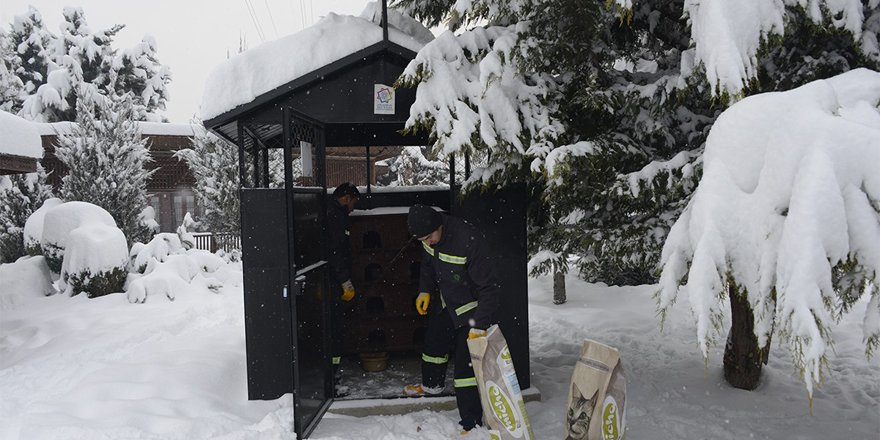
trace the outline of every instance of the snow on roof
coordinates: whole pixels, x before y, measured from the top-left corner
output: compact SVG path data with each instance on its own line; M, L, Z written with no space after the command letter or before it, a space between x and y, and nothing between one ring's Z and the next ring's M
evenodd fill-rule
M207 78L201 106L202 118L206 120L215 117L240 105L252 102L255 98L333 62L380 42L383 36L382 28L375 23L374 5L369 5L362 16L374 17L372 21L365 18L330 13L316 24L301 31L261 45L236 55L214 68ZM389 9L389 41L417 53L433 36L417 21Z
M42 144L39 131L36 124L32 122L4 111L0 111L0 154L3 154L36 158L41 158L43 154Z
M169 123L165 123L138 121L137 124L141 131L141 135L156 136L164 135L169 136L187 136L191 137L195 135L195 130L193 124ZM54 123L34 123L40 135L44 136L51 135L63 135L72 133L75 123L71 122L56 122Z

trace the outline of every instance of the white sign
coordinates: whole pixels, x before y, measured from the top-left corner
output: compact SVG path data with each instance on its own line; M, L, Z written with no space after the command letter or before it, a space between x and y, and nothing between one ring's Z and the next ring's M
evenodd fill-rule
M300 149L301 165L302 167L301 171L303 177L312 177L312 172L313 166L312 162L313 154L313 147L311 143L304 141L300 141Z
M374 92L373 96L374 106L374 114L378 114L391 115L395 114L395 98L396 92L393 87L381 84L374 84Z

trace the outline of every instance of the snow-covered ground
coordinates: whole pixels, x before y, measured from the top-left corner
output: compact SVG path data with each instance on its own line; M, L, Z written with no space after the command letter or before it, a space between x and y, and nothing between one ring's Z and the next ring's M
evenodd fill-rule
M173 302L157 295L143 304L130 304L122 293L98 298L28 295L0 306L0 439L227 439L292 439L290 396L273 401L247 401L242 294L239 265L229 265L214 275L227 283L217 294L204 289L177 295ZM674 308L661 334L652 297L655 286L617 288L588 284L569 278L569 302L561 306L552 305L549 277L529 280L532 382L543 393L543 401L526 405L538 439L561 439L569 381L583 338L591 338L619 348L626 370L628 386L627 439L880 439L880 371L877 360L864 360L860 322L865 304L863 300L835 332L836 352L830 356L832 376L815 392L812 416L803 384L790 365L785 349L775 345L760 388L752 393L730 388L721 378L721 346L713 349L707 369L698 349L688 307L683 303ZM407 415L361 418L327 415L312 435L313 439L457 439L457 413L423 411ZM0 297L14 275L0 269ZM488 439L486 431L477 431L467 438Z

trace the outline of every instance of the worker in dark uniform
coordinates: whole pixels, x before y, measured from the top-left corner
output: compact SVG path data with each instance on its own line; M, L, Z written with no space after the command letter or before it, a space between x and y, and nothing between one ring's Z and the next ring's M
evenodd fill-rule
M339 369L344 340L347 333L347 310L346 303L352 300L356 294L351 279L352 251L350 240L350 231L348 215L352 211L360 196L359 190L352 184L347 182L337 186L327 209L328 241L327 245L330 274L330 293L333 300L332 313L332 360L334 371L335 387L337 398L347 394L347 390L339 385L340 378Z
M425 205L414 205L409 209L408 224L410 234L421 242L425 252L421 266L419 294L415 305L421 315L430 314L422 357L422 384L405 386L406 395L438 394L443 390L450 351L454 354L454 385L463 434L482 422L482 412L476 380L470 360L467 338L485 334L485 329L495 322L494 315L500 304L500 286L495 274L490 251L481 232L463 220L442 214Z

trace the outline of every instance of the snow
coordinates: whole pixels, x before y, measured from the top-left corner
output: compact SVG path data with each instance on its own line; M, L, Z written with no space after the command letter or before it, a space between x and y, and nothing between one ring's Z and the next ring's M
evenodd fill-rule
M85 202L73 201L59 204L46 212L43 224L42 245L50 244L61 248L65 248L71 232L81 226L97 224L116 227L113 217L105 210L95 205Z
M41 139L35 123L29 121L4 111L0 111L0 154L29 157L34 158L42 158L43 152Z
M698 342L705 355L721 329L715 324L725 315L719 300L724 298L722 277L730 274L747 294L755 313L755 332L762 346L774 328L785 336L793 353L803 353L795 358L796 366L805 369L804 381L809 393L821 381L823 364L832 340L823 332L835 322L834 314L845 308L832 283L832 268L845 261L857 261L869 277L880 272L880 217L876 203L880 198L880 73L859 68L826 80L816 81L787 92L754 95L732 106L719 117L707 138L702 179L689 204L672 229L663 250L660 303L661 309L668 309L678 296L678 283L686 275L686 284L681 289L688 295L697 324ZM876 322L876 308L863 315L866 322ZM880 334L867 326L865 340L876 339Z
M13 309L19 305L35 297L45 296L54 293L50 271L42 256L22 257L13 263L5 264L0 264L0 283L2 287L0 291L0 312ZM0 334L1 339L5 334Z
M96 298L30 295L17 308L0 313L0 388L5 396L0 402L0 438L33 440L67 438L184 439L293 439L291 395L270 401L247 401L241 265L225 263L214 276L229 281L216 293L195 284L175 300L131 304L118 293ZM663 333L659 332L653 299L654 285L622 288L588 284L568 276L568 302L562 306L552 305L552 277L529 278L532 385L541 390L544 401L526 404L538 439L562 438L569 382L583 339L590 338L618 348L628 375L627 439L785 439L875 438L880 426L880 371L862 356L858 318L868 303L862 299L834 332L837 345L828 382L814 394L812 415L800 380L786 362L787 353L774 349L759 390L748 392L728 387L721 376L721 349L713 348L708 366L701 359L684 307L671 310ZM402 415L359 418L328 413L310 438L318 440L458 439L456 411L423 411ZM487 431L480 429L468 438L489 439Z
M62 203L62 200L57 198L51 198L44 201L40 208L39 208L30 215L26 221L23 232L23 238L25 246L34 245L39 246L42 242L45 215L48 211Z
M867 54L876 53L876 34L867 31L863 39L863 24L865 11L861 0L742 0L734 2L725 0L685 0L684 12L691 25L691 37L695 50L695 62L705 64L707 78L713 87L713 95L727 92L735 98L740 97L748 82L757 77L757 53L762 41L772 34L783 36L785 8L792 6L803 7L814 23L824 24L823 10L830 19L831 26L850 31L855 42L863 42ZM682 57L682 74L686 77L692 66L692 60ZM877 8L875 3L865 8Z
M258 97L322 67L381 41L383 33L381 27L367 19L330 13L315 24L299 32L265 43L234 56L214 68L207 77L201 107L201 117L206 120L215 117L240 105L246 104ZM419 30L416 37L389 25L389 41L418 53L426 42L424 31ZM395 20L403 21L405 17L394 15L390 12L389 23L393 25ZM410 18L406 30L412 31L419 28Z

